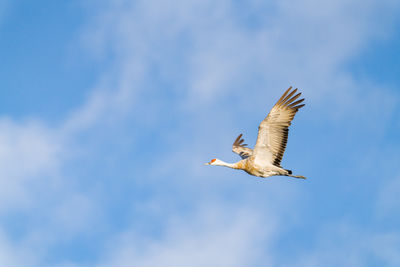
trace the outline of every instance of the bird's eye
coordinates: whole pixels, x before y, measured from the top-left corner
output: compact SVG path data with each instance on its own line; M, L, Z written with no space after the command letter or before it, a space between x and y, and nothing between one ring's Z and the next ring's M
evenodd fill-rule
M216 161L216 159L212 159L211 162L212 163Z

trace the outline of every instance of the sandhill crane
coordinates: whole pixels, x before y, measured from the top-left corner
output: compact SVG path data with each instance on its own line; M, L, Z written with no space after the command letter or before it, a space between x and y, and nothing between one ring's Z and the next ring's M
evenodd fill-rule
M268 177L277 175L286 176L297 178L306 179L306 177L298 175L292 175L292 170L283 169L280 165L286 146L287 142L289 127L297 111L304 106L303 102L305 98L295 101L302 93L295 94L297 89L293 90L290 86L274 106L268 115L260 124L256 144L253 150L247 147L247 144L243 144L242 133L237 137L232 146L232 151L242 157L242 160L236 163L227 163L217 159L212 159L207 165L223 166L235 169L245 170L248 174L260 177Z

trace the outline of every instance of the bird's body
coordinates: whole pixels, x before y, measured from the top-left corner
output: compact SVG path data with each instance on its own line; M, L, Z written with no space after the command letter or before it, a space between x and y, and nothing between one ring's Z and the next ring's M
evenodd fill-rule
M291 86L281 97L271 110L267 117L260 123L256 145L253 149L248 148L246 144L242 144L244 141L241 133L237 138L233 144L232 151L242 157L242 160L236 163L226 163L215 158L205 165L213 165L229 167L235 169L241 169L252 175L260 177L267 177L279 175L305 179L305 176L292 175L292 172L281 167L280 165L286 146L288 135L288 129L296 113L305 104L301 104L305 99L296 100L302 93L295 94L297 89L293 90Z
M266 166L264 165L260 165L255 162L255 158L256 157L252 156L251 157L244 159L237 163L238 167L238 169L242 169L243 170L249 174L260 177L268 177L276 175L284 175L289 174L289 171L283 169L275 166L273 165Z

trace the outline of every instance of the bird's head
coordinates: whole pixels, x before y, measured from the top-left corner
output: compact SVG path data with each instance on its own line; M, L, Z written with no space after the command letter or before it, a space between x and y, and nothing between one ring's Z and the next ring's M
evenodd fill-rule
M217 165L219 160L217 159L213 159L209 162L204 164L207 165Z

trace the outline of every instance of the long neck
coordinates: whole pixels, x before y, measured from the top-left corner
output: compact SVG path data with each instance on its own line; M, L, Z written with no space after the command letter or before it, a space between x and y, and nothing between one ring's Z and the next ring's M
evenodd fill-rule
M235 169L239 169L238 163L227 163L221 160L219 160L219 161L214 164L214 165L227 167Z

